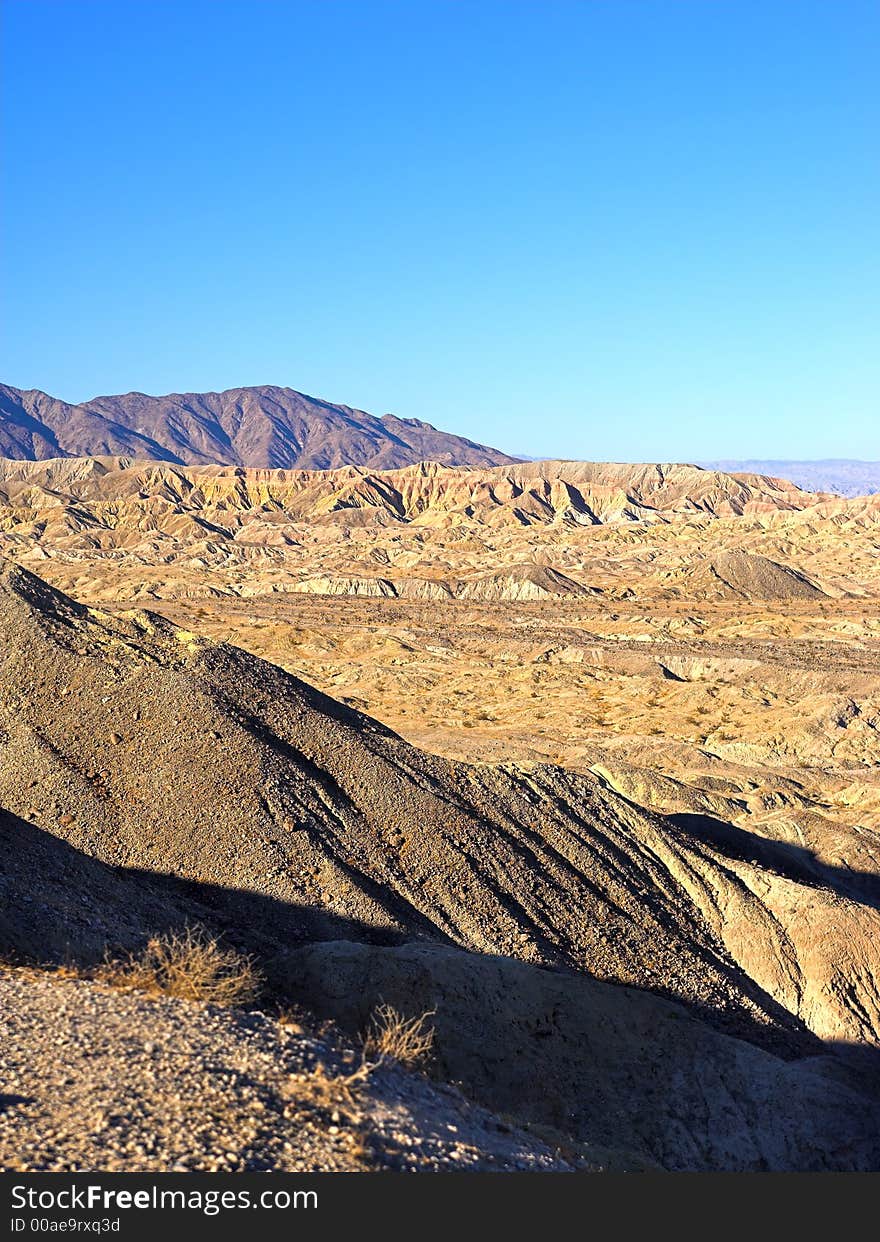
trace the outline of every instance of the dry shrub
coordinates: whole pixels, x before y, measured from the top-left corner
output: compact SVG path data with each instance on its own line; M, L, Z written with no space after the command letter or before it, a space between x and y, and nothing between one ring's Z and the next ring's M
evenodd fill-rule
M171 932L152 938L141 952L106 962L98 971L96 977L112 986L227 1006L244 1004L254 999L259 993L261 980L251 958L230 948L223 947L202 928L187 927L183 932Z
M308 1107L326 1112L335 1111L341 1108L351 1110L357 1107L357 1090L367 1082L375 1066L364 1061L357 1069L349 1073L330 1073L324 1064L319 1064L310 1071L291 1076L283 1090L284 1096L290 1100L295 1108Z
M435 1033L428 1021L435 1011L429 1011L418 1017L406 1018L384 1001L374 1010L364 1037L364 1056L379 1062L390 1059L404 1065L414 1065L424 1060L433 1048Z
M285 1101L284 1116L310 1120L335 1135L336 1141L343 1145L341 1149L352 1163L349 1171L369 1171L372 1167L371 1151L367 1135L364 1131L364 1115L359 1091L365 1086L375 1066L363 1061L357 1070L347 1074L331 1073L326 1065L320 1063L307 1072L291 1076L281 1089L281 1094Z
M297 1010L291 1009L281 1009L276 1016L276 1020L279 1026L287 1028L290 1033L296 1035L300 1035L305 1034L305 1028L302 1021L301 1015Z

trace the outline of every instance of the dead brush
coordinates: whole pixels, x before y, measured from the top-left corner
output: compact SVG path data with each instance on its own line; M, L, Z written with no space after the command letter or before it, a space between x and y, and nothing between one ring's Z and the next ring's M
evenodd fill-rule
M360 1064L353 1071L331 1074L325 1064L319 1064L312 1070L290 1077L283 1092L289 1101L288 1108L306 1108L338 1120L340 1113L355 1114L358 1108L358 1092L367 1082L373 1073L389 1060L411 1067L423 1061L432 1050L435 1030L426 1024L435 1011L429 1011L417 1017L407 1019L387 1003L383 1002L373 1011L363 1038Z
M353 1110L357 1108L357 1089L365 1084L377 1066L364 1060L355 1070L349 1073L331 1074L323 1063L311 1070L291 1077L285 1085L284 1094L290 1101L300 1107L305 1105L314 1110L333 1115L341 1109Z
M286 1117L315 1125L342 1144L352 1164L352 1170L367 1171L371 1168L370 1126L359 1097L359 1089L365 1085L376 1066L363 1060L358 1068L348 1073L332 1073L323 1062L302 1073L292 1075L283 1086L280 1093L285 1102L284 1113Z
M423 1062L434 1048L435 1030L427 1023L436 1011L429 1011L418 1017L406 1018L387 1003L383 1002L374 1010L363 1038L364 1059L377 1065L387 1060L392 1060L402 1065L413 1066Z
M201 927L187 927L181 932L171 932L151 938L143 950L120 959L109 959L94 972L96 978L114 987L165 995L223 1006L242 1005L256 998L260 991L262 980L251 958L233 949L222 946Z

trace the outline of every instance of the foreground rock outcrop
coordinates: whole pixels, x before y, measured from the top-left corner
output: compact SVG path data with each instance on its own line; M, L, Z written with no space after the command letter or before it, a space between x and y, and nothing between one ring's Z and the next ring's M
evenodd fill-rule
M613 987L582 975L540 970L503 958L490 958L427 946L392 948L333 942L292 951L273 965L280 978L324 1012L354 1027L381 998L407 1012L435 1012L440 1069L475 1098L532 1122L554 1127L596 1147L633 1151L669 1170L782 1170L873 1169L878 1158L876 1100L845 1077L834 1054L785 1062L754 1045L726 1037L682 1008L643 992Z

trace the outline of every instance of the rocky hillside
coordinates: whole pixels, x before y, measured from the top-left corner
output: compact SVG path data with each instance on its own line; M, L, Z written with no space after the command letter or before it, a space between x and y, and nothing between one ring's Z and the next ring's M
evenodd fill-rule
M453 468L431 463L385 472L348 467L331 471L242 470L225 467L180 467L121 458L74 458L32 462L0 459L0 533L59 551L78 544L106 552L119 548L135 551L139 541L155 538L233 543L238 549L291 547L301 541L301 525L349 530L410 527L419 532L525 534L531 529L565 535L594 527L691 522L706 524L710 519L746 517L755 522L814 509L825 498L759 475L741 479L688 466L624 466L609 464L546 462L479 470Z
M594 777L452 765L413 748L376 722L323 696L301 681L232 647L207 642L146 612L118 618L82 607L14 566L0 576L0 621L6 642L0 655L2 752L0 806L111 866L170 873L182 881L210 887L210 898L231 922L290 941L350 932L388 943L404 937L423 937L484 952L507 952L540 965L585 966L605 978L659 988L667 994L718 1011L719 1021L798 1029L732 965L674 874L675 832L604 789Z
M267 385L210 393L173 394L155 397L140 393L100 397L74 406L36 390L24 391L0 384L0 455L28 460L108 454L118 454L178 463L220 463L238 466L325 469L351 464L389 470L425 460L468 466L491 466L516 460L503 453L438 430L423 421L386 415L379 419L365 412L310 397L291 389Z
M422 753L373 720L234 647L212 644L145 611L113 616L82 606L16 566L0 575L0 802L2 818L0 949L44 960L95 960L107 945L136 945L155 932L195 920L257 955L274 989L354 1029L380 997L411 1011L437 1010L439 1067L482 1104L567 1133L577 1141L628 1150L670 1168L876 1168L876 1105L855 1048L869 1058L878 1041L880 916L866 880L697 817L666 817L643 810L599 775L544 767L473 767ZM485 996L499 997L487 1026Z

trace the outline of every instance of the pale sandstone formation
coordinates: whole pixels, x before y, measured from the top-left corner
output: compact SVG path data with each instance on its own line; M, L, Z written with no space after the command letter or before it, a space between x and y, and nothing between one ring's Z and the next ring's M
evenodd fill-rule
M88 610L10 565L0 586L0 802L10 813L0 939L9 950L58 958L65 937L93 957L110 941L136 945L150 930L192 918L246 941L289 990L298 974L311 1006L350 1025L383 988L408 1004L443 1004L446 1069L491 1107L506 1109L513 1091L531 1124L558 1126L559 1094L533 1100L499 1069L483 1073L467 998L517 985L523 1005L503 1013L492 1052L503 1063L506 1038L535 1026L526 1063L539 1081L577 1082L567 1133L669 1167L871 1167L874 1088L865 1082L880 1035L878 964L880 889L880 500L811 496L781 481L672 467L537 463L471 471L424 465L400 471L265 471L74 459L0 463L0 552L96 607ZM597 1074L571 1052L607 1004L609 1042L647 1024L621 1060ZM653 1073L640 1076L654 1033L686 1021L684 1041L658 1038ZM55 876L35 907L24 876ZM674 1088L696 1075L713 1083L701 1097ZM604 1131L594 1120L611 1109L619 1122ZM214 642L226 637L271 664ZM317 683L329 699L272 664ZM71 900L69 875L87 900Z

